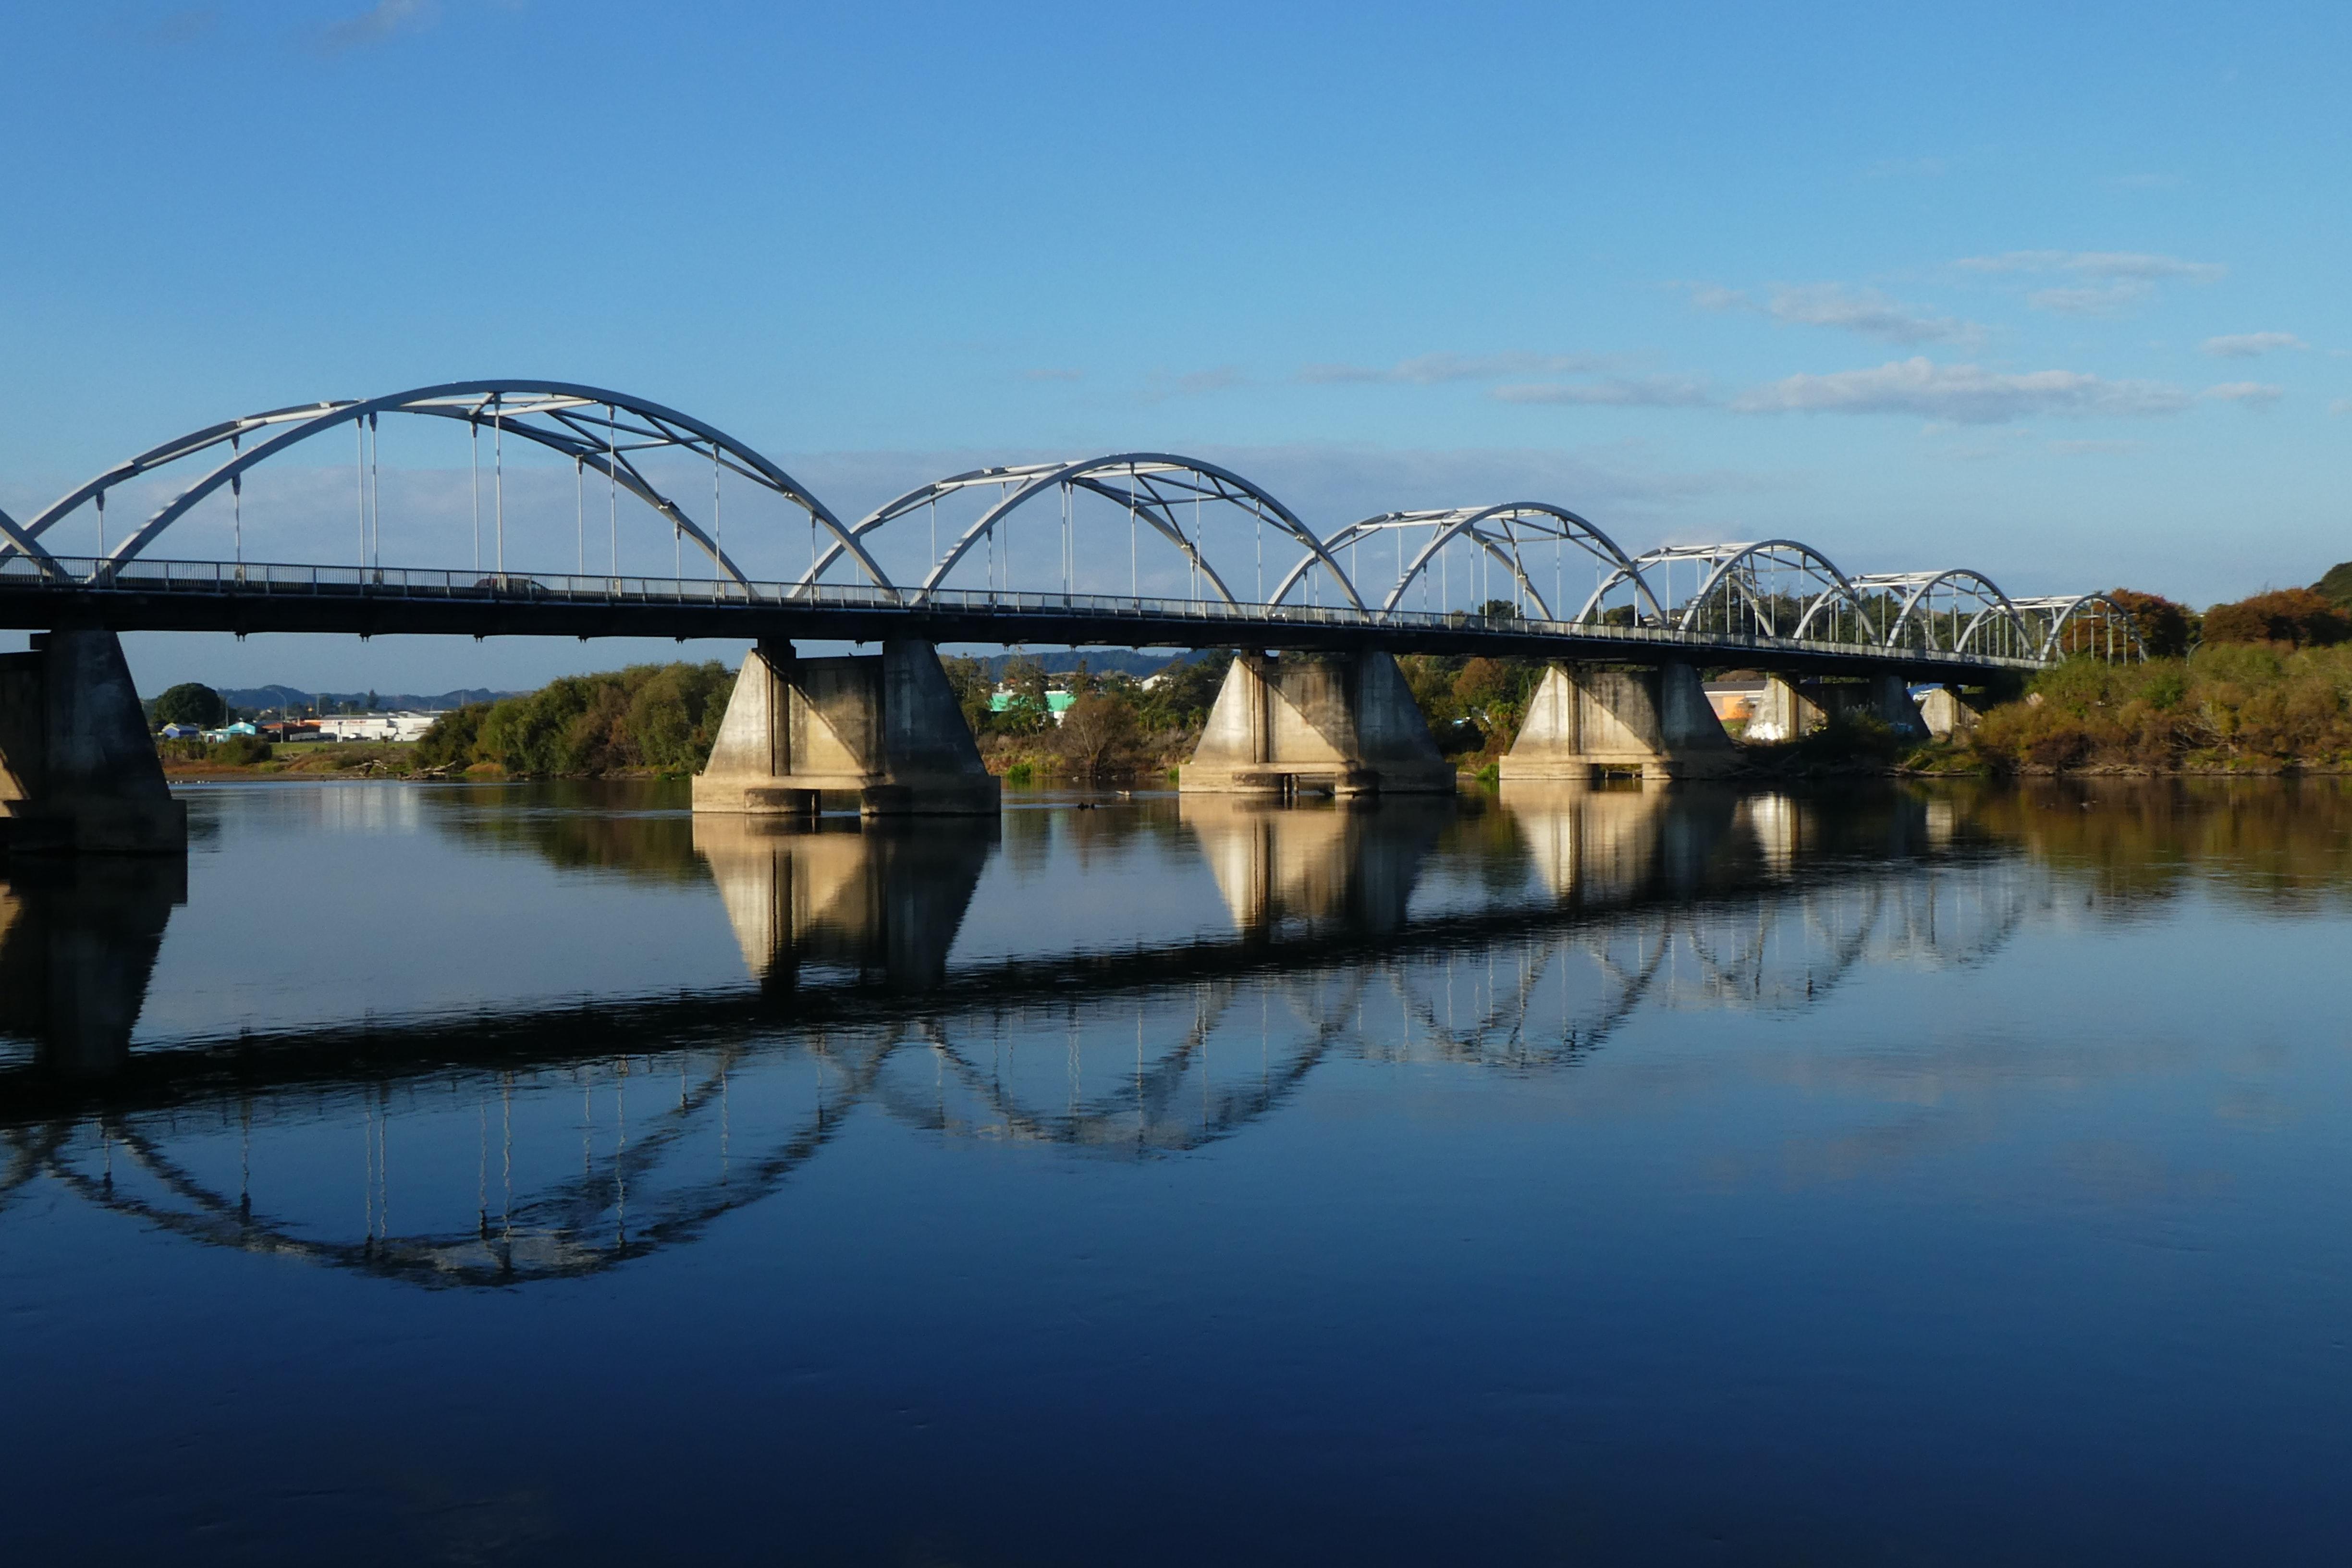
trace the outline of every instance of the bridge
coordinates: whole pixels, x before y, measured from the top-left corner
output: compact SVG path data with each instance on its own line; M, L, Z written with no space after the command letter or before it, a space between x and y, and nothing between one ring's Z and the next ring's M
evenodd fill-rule
M206 426L113 465L22 521L0 513L0 626L47 634L39 649L0 668L0 795L21 845L168 847L173 831L160 775L136 763L146 744L114 635L128 630L736 638L754 645L697 808L728 813L807 812L824 794L853 794L868 813L988 813L996 800L935 658L940 643L1240 648L1184 782L1186 790L1276 795L1321 784L1342 795L1452 789L1454 783L1392 661L1399 653L1540 658L1549 668L1504 773L1507 781L1578 779L1612 769L1674 778L1731 771L1738 755L1699 690L1702 668L1750 668L1771 677L1751 737L1791 737L1852 711L1919 735L1966 727L1979 695L2066 656L2145 657L2127 612L2104 594L2017 598L1963 565L1850 574L1801 541L1770 539L1628 551L1585 516L1546 500L1391 510L1320 532L1262 485L1205 458L1148 450L977 468L919 485L851 522L748 443L696 416L611 389L562 383L484 380L276 409ZM472 561L467 567L384 564L384 426L462 433L471 470ZM286 453L350 452L351 511L332 524L308 504L322 558L301 563L247 558L246 498ZM543 505L551 460L572 479L569 539ZM801 659L796 639L882 644L881 656ZM416 514L403 515L395 465L394 550ZM806 567L778 567L805 529ZM213 547L172 552L166 536Z

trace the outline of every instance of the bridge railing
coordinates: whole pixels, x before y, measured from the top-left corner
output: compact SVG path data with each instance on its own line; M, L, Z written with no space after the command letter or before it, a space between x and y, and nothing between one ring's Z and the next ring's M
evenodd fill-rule
M57 557L49 572L20 553L0 561L0 594L54 596L183 595L530 605L704 606L745 610L850 609L1023 619L1079 616L1104 620L1232 626L1240 643L1247 629L1307 626L1403 631L1430 630L1558 637L1566 642L1644 645L1717 656L1710 662L1737 662L1743 652L1856 657L1893 650L1910 662L2000 668L2039 668L2035 660L1969 654L1880 649L1874 645L1602 622L1567 622L1463 611L1386 610L1298 604L1261 605L1210 599L943 588L904 596L869 584L750 583L690 578L137 559L118 564L89 558Z

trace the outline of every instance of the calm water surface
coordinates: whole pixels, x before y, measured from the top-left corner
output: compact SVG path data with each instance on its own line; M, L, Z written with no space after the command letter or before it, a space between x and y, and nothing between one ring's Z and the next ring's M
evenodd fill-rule
M2352 1543L2352 797L2332 785L1518 795L1363 810L1033 795L991 824L768 831L689 816L677 789L343 784L193 790L189 860L0 871L0 1493L11 1562L1165 1563L2173 1563L2342 1561Z

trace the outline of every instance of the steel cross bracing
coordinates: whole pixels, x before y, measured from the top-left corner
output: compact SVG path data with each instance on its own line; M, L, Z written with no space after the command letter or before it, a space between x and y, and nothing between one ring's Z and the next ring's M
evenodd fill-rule
M1981 573L1963 568L1848 575L1819 551L1790 538L1628 552L1577 512L1538 500L1381 512L1320 535L1265 488L1213 461L1145 450L971 469L918 486L848 525L782 467L715 426L641 397L578 384L483 380L275 409L204 427L114 465L20 522L0 514L0 626L35 627L78 622L130 629L843 637L922 637L940 640L1508 652L1635 663L1676 648L1707 662L1945 671L2036 666L2075 654L2145 658L2127 612L2100 594L2013 599ZM384 566L378 454L382 422L399 416L461 423L473 439L476 564L468 571ZM244 558L245 481L258 465L316 437L350 429L356 496L352 564L257 563ZM572 461L579 491L572 572L513 570L503 491L507 436ZM724 545L723 483L766 491L808 520L809 567L792 581L756 581ZM226 499L236 547L231 560L151 560L150 547L209 500L215 521ZM621 571L621 493L647 508L674 560L667 575ZM588 573L587 484L593 475L609 507L606 572ZM705 465L709 510L698 517L651 458ZM1040 592L1034 568L1039 526L1057 535L1055 580ZM58 529L94 526L95 549L59 552ZM131 527L109 531L109 495L136 500ZM683 570L687 544L709 566L707 579ZM480 466L486 443L493 468L487 520ZM1125 577L1125 595L1085 589ZM772 516L754 542L777 543ZM894 547L895 578L876 550Z

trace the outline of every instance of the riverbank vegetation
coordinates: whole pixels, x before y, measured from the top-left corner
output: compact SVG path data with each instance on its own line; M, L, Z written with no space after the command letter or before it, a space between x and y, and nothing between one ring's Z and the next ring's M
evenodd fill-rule
M415 748L419 768L493 771L515 775L588 777L695 772L707 761L733 687L734 674L714 662L635 666L617 672L564 678L526 695L463 707L440 717Z

